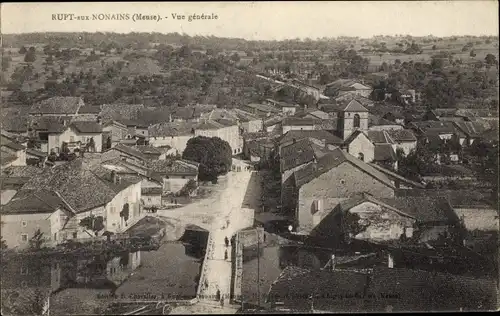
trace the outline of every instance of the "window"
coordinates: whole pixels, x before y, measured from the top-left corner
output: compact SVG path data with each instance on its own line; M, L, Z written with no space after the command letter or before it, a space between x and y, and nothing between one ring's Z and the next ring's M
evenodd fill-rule
M73 236L72 234L73 239L76 239L77 237L77 232L73 232Z
M27 242L28 240L28 234L21 234L21 241L23 242Z
M343 179L341 179L340 182L340 184L344 185L345 184L345 180Z
M363 162L364 160L364 154L362 153L358 153L358 159L362 160Z
M70 136L70 142L74 142L74 136Z
M186 176L182 176L182 179L186 179Z
M28 268L26 266L22 266L21 269L21 275L28 275Z
M359 128L360 126L360 118L359 114L355 114L354 117L354 128Z
M55 242L56 240L57 242L57 233L54 233L54 238L53 236Z
M21 225L22 223L22 227L27 227L27 222L26 221L22 221Z

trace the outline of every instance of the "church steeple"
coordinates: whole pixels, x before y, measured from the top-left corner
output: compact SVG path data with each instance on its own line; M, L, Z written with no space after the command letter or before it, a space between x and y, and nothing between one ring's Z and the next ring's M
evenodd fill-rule
M349 101L339 114L339 125L338 123L339 132L342 136L344 140L348 138L354 131L359 130L364 132L368 132L368 110L364 107L357 101L353 99Z

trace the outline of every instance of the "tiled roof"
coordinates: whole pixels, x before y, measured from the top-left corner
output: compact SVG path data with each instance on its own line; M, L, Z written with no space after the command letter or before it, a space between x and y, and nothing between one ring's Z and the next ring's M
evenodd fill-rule
M422 121L420 122L412 122L411 124L423 131L424 135L428 136L435 135L448 134L452 134L456 132L456 129L452 122L444 121Z
M305 115L303 116L310 115L311 115L319 119L331 119L331 116L327 113L320 110L313 110L315 111L311 111L303 114Z
M161 195L163 191L161 187L147 187L145 188L141 188L141 194L144 195Z
M444 273L412 269L376 267L371 274L362 271L338 269L333 271L327 270L312 271L291 266L284 269L279 278L273 283L269 292L269 301L274 302L283 302L284 308L288 308L294 311L311 311L311 296L314 296L314 307L316 311L351 312L367 311L374 312L386 312L388 305L398 312L444 310L457 309L461 307L467 310L489 310L494 308L496 300L496 287L494 281Z
M162 153L163 152L153 146L147 145L137 145L132 148L139 150L137 151L139 151L144 154L157 155L161 155Z
M343 107L343 111L348 112L368 112L368 111L360 102L355 99L352 99L354 100L351 100Z
M398 125L397 123L390 121L381 117L377 115L371 114L369 114L368 120L369 126L374 126L393 125Z
M286 118L282 116L274 116L276 117L272 117L264 121L263 125L267 127L272 126L276 124L280 123Z
M3 148L0 153L0 162L2 166L3 166L12 162L16 160L17 158L17 156L13 153L6 151Z
M284 171L291 169L295 167L314 160L315 158L315 154L310 141L307 139L302 139L286 146L280 147L281 170Z
M74 127L78 132L83 133L102 133L102 127L99 123L90 121L73 121L70 126Z
M426 188L423 184L407 179L400 175L387 169L380 166L374 163L369 163L369 165L385 174L391 179L393 178L406 183L412 186L412 187L421 188Z
M318 159L317 165L313 165L295 172L295 179L297 187L309 182L324 173L340 165L345 162L347 162L388 186L394 188L393 184L387 176L373 167L340 149L335 149L335 150Z
M24 150L26 147L22 145L15 142L7 141L4 142L5 139L2 137L1 147L6 147L12 150L18 151L20 150Z
M113 120L124 120L122 119L129 120L136 119L140 110L144 109L144 104L126 104L116 103L114 104L103 104L101 107L101 111L100 115L104 123Z
M321 104L318 106L321 111L328 113L333 113L340 112L342 111L342 107L340 105L336 104Z
M391 140L388 138L387 131L383 131L369 130L367 133L368 138L375 144L384 144L391 143Z
M81 107L78 112L80 114L98 114L101 112L101 108L99 106L85 105Z
M374 161L384 162L385 161L396 161L397 157L393 148L390 144L375 144L374 153Z
M458 222L458 218L447 199L442 197L430 197L407 197L385 198L380 198L379 200L403 212L412 216L421 222Z
M195 123L187 122L174 122L170 123L161 123L153 125L148 128L148 132L150 137L157 137L178 136L185 136L193 134L194 129L197 125Z
M173 119L176 119L189 120L194 118L194 114L195 110L193 107L178 107L173 110L172 114L171 114Z
M48 190L20 190L2 209L2 214L6 215L9 214L20 214L43 213L51 213L65 203L52 191Z
M240 121L241 122L247 122L251 121L260 120L260 118L246 111L239 109L235 108L237 109L232 109L230 112L234 113Z
M72 118L71 116L66 116L60 115L62 116L51 116L33 117L29 119L29 125L33 130L38 131L47 131L51 133L59 133L65 130L65 124L67 125L71 122Z
M188 162L181 160L171 160L168 159L164 160L156 160L148 161L147 166L152 172L164 175L194 175L198 174L198 167Z
M133 147L121 144L117 144L116 146L108 150L116 150L134 157L138 158L142 160L146 159L142 152L137 149Z
M319 123L319 119L308 118L288 117L287 117L283 119L282 124L284 126L312 126Z
M251 109L255 109L262 112L280 113L282 111L272 106L268 105L253 103L246 105L244 106L251 108Z
M356 130L347 137L343 142L345 144L349 144L353 141L360 135L362 134L366 136L367 139L371 141L367 134L360 130Z
M82 212L109 203L116 195L116 194L132 184L130 182L123 180L116 184L111 181L111 171L101 166L92 166L78 158L72 161L56 167L47 169L42 173L33 177L23 186L21 190L47 190L52 191L64 201L70 208L76 212Z
M455 126L466 135L470 137L479 137L480 135L481 134L487 130L484 126L484 125L474 122L461 121L459 122L454 122Z
M415 141L417 140L415 136L411 130L407 129L402 129L398 130L388 130L387 133L390 137L393 140L397 142L411 141Z
M396 197L442 197L447 199L451 206L456 208L465 207L470 207L489 206L495 208L491 200L491 195L484 193L480 193L476 191L470 190L448 190L426 189L396 189L395 192Z
M27 178L40 174L44 171L44 169L34 166L26 165L28 166L12 166L2 169L2 176L5 177L16 177Z
M282 136L279 140L280 145L282 145L291 142L295 139L296 141L308 138L310 139L312 138L321 141L325 140L327 144L331 144L338 145L344 142L340 138L336 136L331 133L324 130L290 130Z
M45 114L62 114L60 115L69 114L76 114L80 107L80 102L83 102L80 97L54 97L44 100L39 103L33 105L29 113L38 114L38 113Z
M226 126L218 122L212 120L208 120L199 123L195 125L195 129L204 130L216 130L224 127Z
M29 155L40 157L46 157L47 155L47 153L42 152L38 150L31 148L27 148L26 150L26 154Z

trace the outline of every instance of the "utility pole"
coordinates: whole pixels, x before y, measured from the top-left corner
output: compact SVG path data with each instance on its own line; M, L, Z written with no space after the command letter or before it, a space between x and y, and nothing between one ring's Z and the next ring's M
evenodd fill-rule
M261 231L257 230L257 272L257 285L258 303L258 307L260 311L260 232Z

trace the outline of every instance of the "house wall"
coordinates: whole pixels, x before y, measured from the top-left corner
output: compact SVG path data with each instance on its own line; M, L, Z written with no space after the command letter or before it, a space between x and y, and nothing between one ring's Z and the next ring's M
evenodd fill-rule
M126 133L127 135L127 131L126 127L121 127L114 124L113 124L103 127L103 133L108 132L106 133L110 133L111 137L112 147L113 147L121 141L119 140L125 139ZM106 139L103 141L107 141Z
M403 126L394 124L396 125L381 125L371 126L370 125L369 130L377 131L390 130L402 130L403 128Z
M393 147L395 151L399 148L403 150L406 156L407 155L413 150L416 149L417 145L417 141L412 141L410 142L398 142L393 145Z
M374 149L375 147L373 143L363 134L359 134L348 146L348 153L357 158L358 158L359 154L363 154L365 163L366 162L372 162L374 158Z
M409 217L403 216L391 210L386 209L374 203L369 202L365 202L350 209L344 218L345 221L349 218L349 214L356 214L359 218L358 223L363 226L368 225L362 232L352 232L348 230L345 222L343 226L346 230L346 235L351 234L352 238L360 240L380 242L389 241L395 241L400 239L403 234L407 237L413 237L406 235L406 228L413 229L415 220Z
M105 209L107 218L106 221L106 230L113 232L120 232L125 230L130 227L141 218L144 217L144 212L141 212L140 206L141 196L141 181L128 187L120 192L106 205ZM129 218L126 223L118 214L122 211L123 207L127 202L129 205Z
M188 134L190 135L174 136L152 137L150 137L149 142L149 144L155 147L168 146L175 150L177 154L182 154L186 147L187 147L187 143L194 135L192 134Z
M315 129L314 125L306 126L298 126L288 125L284 125L282 128L282 134L284 134L291 130L315 130Z
M497 210L493 208L479 207L454 207L454 210L458 217L463 219L465 227L468 231L480 230L481 231L493 231L497 232L499 228L499 221L498 219L499 215Z
M1 215L2 226L1 229L1 234L7 245L7 247L11 249L17 247L21 249L29 247L29 241L34 235L34 234L38 228L44 235L44 237L49 238L52 236L50 215L51 213L39 213L35 214L17 214ZM23 242L22 237L23 233L27 235L27 240Z
M242 152L242 141L240 137L239 129L238 125L234 125L225 127L219 129L205 130L195 130L195 136L218 137L228 142L231 147L233 154L237 154Z
M354 131L358 129L362 131L368 131L368 119L369 113L367 112L344 112L341 116L342 124L338 124L340 125L338 126L343 128L342 132L344 140L348 138ZM357 113L360 117L360 124L359 128L354 128L354 118Z
M102 152L102 133L79 133L71 128L67 128L65 131L59 134L48 134L48 153L53 150L57 153L61 150L63 141L68 143L81 141L82 145L87 143L93 137L95 144L96 152ZM70 147L71 151L74 150Z
M163 176L164 181L163 184L163 191L166 193L176 193L180 191L189 180L197 180L197 176L195 175L178 176L172 175L167 176Z
M125 158L126 161L129 161L133 163L137 163L142 164L143 162L142 160L136 157L123 152L114 148L105 151L102 155L102 161L104 161L119 158Z
M348 198L356 193L363 192L369 193L375 197L389 198L394 196L394 190L390 187L357 168L348 162L345 162L305 184L299 189L298 196L298 204L296 209L299 228L300 231L309 232L314 227L313 222L313 216L315 204L317 200L321 200L323 210L331 211L339 202Z
M143 205L146 207L150 207L154 206L159 207L162 205L162 199L161 194L143 194L142 197Z
M286 115L294 115L296 112L296 107L282 107L282 112Z
M265 128L266 132L270 133L272 132L279 131L281 128L281 124L279 123L276 124L268 126ZM284 134L283 131L282 134Z
M249 133L258 132L262 130L263 124L262 120L254 120L250 121L241 123L241 127L243 128L245 132Z

